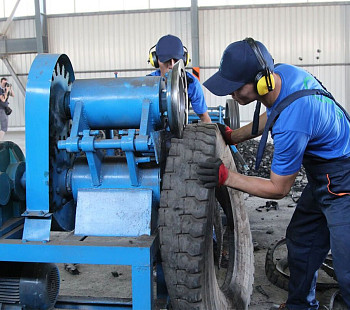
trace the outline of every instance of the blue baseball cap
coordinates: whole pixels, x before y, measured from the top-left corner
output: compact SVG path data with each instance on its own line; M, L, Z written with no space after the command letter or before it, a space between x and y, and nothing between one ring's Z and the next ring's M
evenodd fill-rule
M165 62L171 59L177 59L175 60L183 59L185 62L184 55L184 48L182 43L180 39L177 37L169 34L160 38L156 45L156 54L158 58L161 62Z
M242 40L229 44L225 50L222 56L220 64L219 71L209 78L203 84L209 91L218 96L225 96L231 94L244 85L248 83L254 82L257 73L263 69L263 68L254 52L252 48L246 40ZM254 41L259 48L268 68L269 68L272 73L274 69L274 62L272 57L264 45L258 41Z

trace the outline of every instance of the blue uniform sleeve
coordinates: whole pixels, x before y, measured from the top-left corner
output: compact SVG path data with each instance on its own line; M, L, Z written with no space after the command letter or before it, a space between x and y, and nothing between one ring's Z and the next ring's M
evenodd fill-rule
M301 169L304 153L310 138L310 136L304 132L288 130L289 131L277 133L273 135L274 143L274 156L272 162L271 169L275 174L280 175L289 175L293 174L297 172Z
M190 74L190 73L186 72L187 74L187 78L191 79L193 81L189 83L188 90L188 95L193 109L196 114L202 114L206 112L207 110L207 106L205 100L203 91L202 87L197 78Z
M149 76L160 76L161 74L159 69L157 70L152 72L146 75Z

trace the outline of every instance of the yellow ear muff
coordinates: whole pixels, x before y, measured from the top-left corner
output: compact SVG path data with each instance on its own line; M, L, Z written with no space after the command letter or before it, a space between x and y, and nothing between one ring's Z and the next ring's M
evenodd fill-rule
M186 67L189 63L191 59L190 58L188 53L186 53L185 56L185 65Z
M149 61L152 66L156 68L159 68L158 58L156 54L157 53L153 51L153 52L150 53L149 57Z
M261 96L266 95L267 93L275 88L275 82L274 77L272 73L267 74L269 75L264 75L263 72L259 72L257 76L256 77L256 89L257 93ZM270 85L270 87L268 87L268 82ZM269 80L269 81L266 80L270 79Z
M151 47L149 51L149 56L148 63L150 63L153 67L158 68L159 68L158 58L155 51L150 52L152 51L151 50L157 45L155 45Z
M154 67L155 67L152 54L154 53L152 51L149 55L149 59L148 62Z
M258 61L262 68L262 70L258 72L256 76L254 81L255 83L255 88L257 92L260 96L266 95L268 92L272 91L275 87L275 82L273 74L268 66L266 61L259 47L253 38L247 38L243 40L245 41L249 44L253 51Z
M183 45L184 51L184 63L186 67L189 63L191 59L190 58L187 48L184 46Z

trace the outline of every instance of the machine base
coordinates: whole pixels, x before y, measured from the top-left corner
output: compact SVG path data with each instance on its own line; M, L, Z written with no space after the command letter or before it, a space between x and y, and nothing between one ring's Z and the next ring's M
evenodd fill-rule
M159 246L159 240L158 235L135 237L105 237L75 236L73 232L51 232L50 238L50 242L23 242L22 239L10 239L11 237L21 235L20 230L23 230L23 225L3 236L0 240L0 261L25 262L37 262L54 263L67 263L117 265L130 265L132 274L132 301L123 299L105 298L65 297L59 296L55 308L70 309L131 309L148 310L155 309L155 303L153 295L153 266ZM157 285L161 291L165 285L161 274L159 281L157 275Z

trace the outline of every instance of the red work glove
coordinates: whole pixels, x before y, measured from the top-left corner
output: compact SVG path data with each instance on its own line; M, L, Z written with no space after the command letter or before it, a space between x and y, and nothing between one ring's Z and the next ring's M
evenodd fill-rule
M197 163L199 167L197 171L198 177L198 178L203 184L205 188L213 188L217 186L220 186L224 184L228 177L228 170L226 166L222 163L221 159L217 158L209 158L204 162Z
M220 131L227 145L228 144L230 145L234 143L232 143L231 134L234 131L229 127L220 123L217 123L218 128Z

